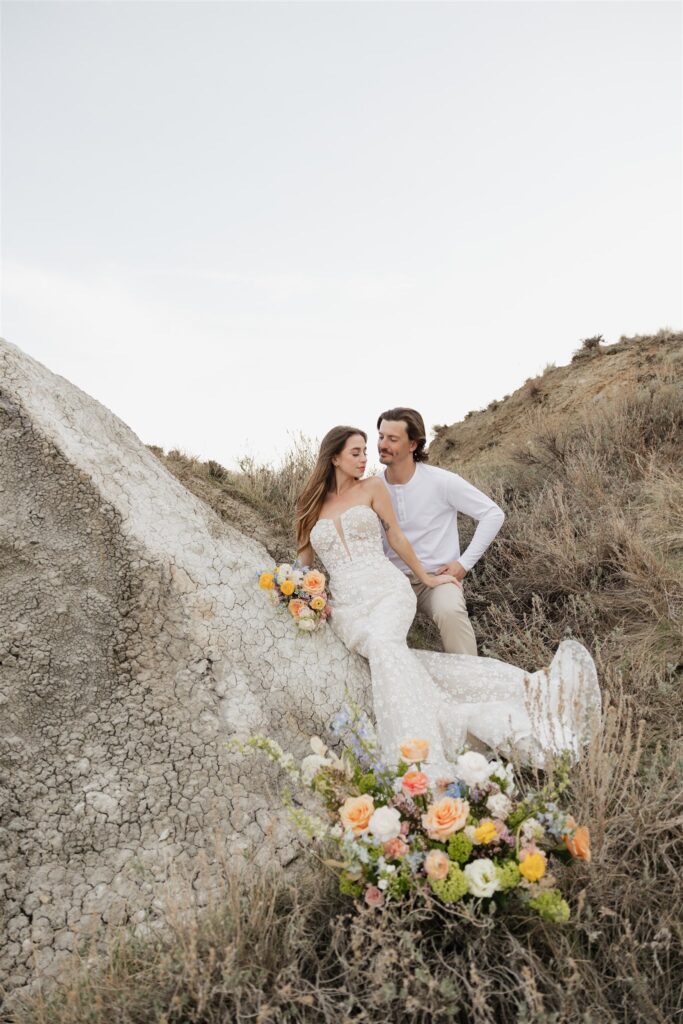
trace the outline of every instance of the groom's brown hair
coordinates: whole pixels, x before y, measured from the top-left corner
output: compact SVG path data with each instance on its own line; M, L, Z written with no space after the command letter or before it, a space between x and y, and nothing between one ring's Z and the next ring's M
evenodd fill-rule
M412 454L414 462L428 462L428 455L426 451L427 438L424 421L420 413L411 408L403 407L397 407L381 413L376 424L378 431L382 420L393 421L401 421L405 423L409 440L416 442L417 446Z

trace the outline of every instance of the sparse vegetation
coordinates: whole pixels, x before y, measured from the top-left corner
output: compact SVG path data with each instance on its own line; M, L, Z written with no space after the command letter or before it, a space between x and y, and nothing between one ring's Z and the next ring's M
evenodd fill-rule
M597 335L582 340L581 347L573 353L572 361L597 355L601 353L602 349L601 347L604 343L604 339L602 335Z
M169 910L168 927L151 937L119 941L86 973L69 981L55 999L35 999L15 1014L16 1024L217 1024L225 1021L414 1024L668 1024L683 1019L683 785L681 735L683 648L683 394L679 362L641 359L647 373L631 375L627 384L577 417L573 409L554 410L552 400L530 413L526 440L495 464L473 457L464 471L446 445L439 449L442 464L457 469L497 498L508 514L503 532L470 576L467 593L482 653L531 668L547 661L564 635L576 636L594 652L605 696L604 731L573 771L571 804L591 829L594 863L561 879L575 916L562 928L517 917L468 921L451 910L436 917L416 902L397 915L365 909L349 916L323 867L287 877L280 871L226 866L224 895L211 912ZM245 462L241 476L169 453L163 461L224 515L227 497L252 511L278 544L291 535L291 506L312 454L303 443L278 469ZM422 622L412 629L412 643L437 647L434 629Z

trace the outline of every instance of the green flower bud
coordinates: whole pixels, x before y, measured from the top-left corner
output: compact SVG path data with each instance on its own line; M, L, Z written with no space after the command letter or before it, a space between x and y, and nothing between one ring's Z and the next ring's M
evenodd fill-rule
M507 891L517 886L520 880L520 873L518 865L515 861L509 860L496 865L496 872L502 891Z
M344 895L356 898L360 897L363 888L360 882L350 879L346 873L342 873L339 877L339 890L342 895Z
M529 905L538 912L541 917L549 921L557 923L564 923L568 921L570 916L570 909L568 904L562 897L561 892L557 889L552 889L543 892L529 901Z
M456 863L451 863L449 867L449 872L447 877L442 880L429 879L430 886L435 894L442 902L447 903L455 902L463 897L468 892L468 882L461 868Z
M473 844L463 832L458 832L449 838L447 853L450 859L460 865L465 864L469 858L473 848Z

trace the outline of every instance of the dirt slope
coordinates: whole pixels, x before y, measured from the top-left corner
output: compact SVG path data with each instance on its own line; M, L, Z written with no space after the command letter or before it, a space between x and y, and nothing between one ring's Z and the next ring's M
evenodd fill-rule
M683 377L683 333L661 331L657 335L623 338L615 345L579 349L570 365L551 368L543 374L529 380L514 393L490 404L486 409L469 413L462 421L439 429L430 448L430 460L435 464L465 472L472 463L483 469L507 461L514 450L521 448L536 431L538 421L550 412L561 419L580 418L601 403L607 403L631 384L646 384L663 377Z

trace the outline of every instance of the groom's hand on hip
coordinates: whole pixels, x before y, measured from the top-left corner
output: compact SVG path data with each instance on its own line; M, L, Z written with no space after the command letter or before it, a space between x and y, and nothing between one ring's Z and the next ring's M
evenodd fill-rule
M459 583L465 576L467 571L457 560L449 564L443 565L434 572L435 575L447 574L454 577Z

